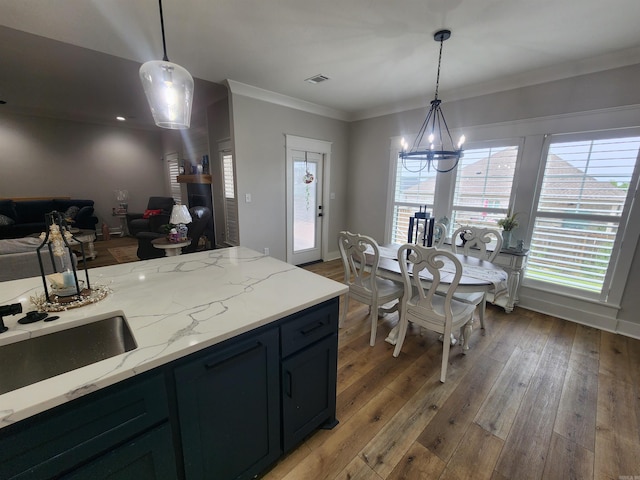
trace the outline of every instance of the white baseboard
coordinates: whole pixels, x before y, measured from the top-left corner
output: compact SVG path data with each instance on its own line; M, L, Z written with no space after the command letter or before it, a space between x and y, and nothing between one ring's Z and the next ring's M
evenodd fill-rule
M519 290L519 299L518 306L534 311L606 331L635 337L632 333L634 329L627 327L623 332L620 326L621 322L617 319L618 307L566 296L555 293L524 286ZM636 326L640 329L640 325Z

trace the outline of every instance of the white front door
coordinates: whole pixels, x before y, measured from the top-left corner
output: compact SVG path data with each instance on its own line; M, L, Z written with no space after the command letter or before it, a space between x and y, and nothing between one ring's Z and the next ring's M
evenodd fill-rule
M293 201L292 208L292 252L291 263L298 265L322 259L322 226L323 214L322 210L323 174L323 155L318 153L294 150L292 154L292 188L291 197Z

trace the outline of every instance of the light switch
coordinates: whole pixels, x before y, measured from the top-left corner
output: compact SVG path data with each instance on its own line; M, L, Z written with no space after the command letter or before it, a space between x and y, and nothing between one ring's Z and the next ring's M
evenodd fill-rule
M245 194L245 202L247 203L251 203L252 201L252 197L250 193L246 193L248 194Z

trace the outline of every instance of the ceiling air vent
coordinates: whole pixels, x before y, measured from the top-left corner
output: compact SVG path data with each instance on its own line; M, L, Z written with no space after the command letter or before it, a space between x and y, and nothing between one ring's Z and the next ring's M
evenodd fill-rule
M305 81L312 84L317 84L330 79L326 76L321 74L319 74L306 79L305 80Z

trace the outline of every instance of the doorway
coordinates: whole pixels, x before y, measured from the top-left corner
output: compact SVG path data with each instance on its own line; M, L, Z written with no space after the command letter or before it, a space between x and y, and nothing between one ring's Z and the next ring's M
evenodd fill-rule
M325 175L328 168L328 158L330 151L330 143L301 137L287 136L287 262L292 264L299 265L322 260L325 252L323 247L326 243L326 233L325 222L328 212L323 201L325 197Z

